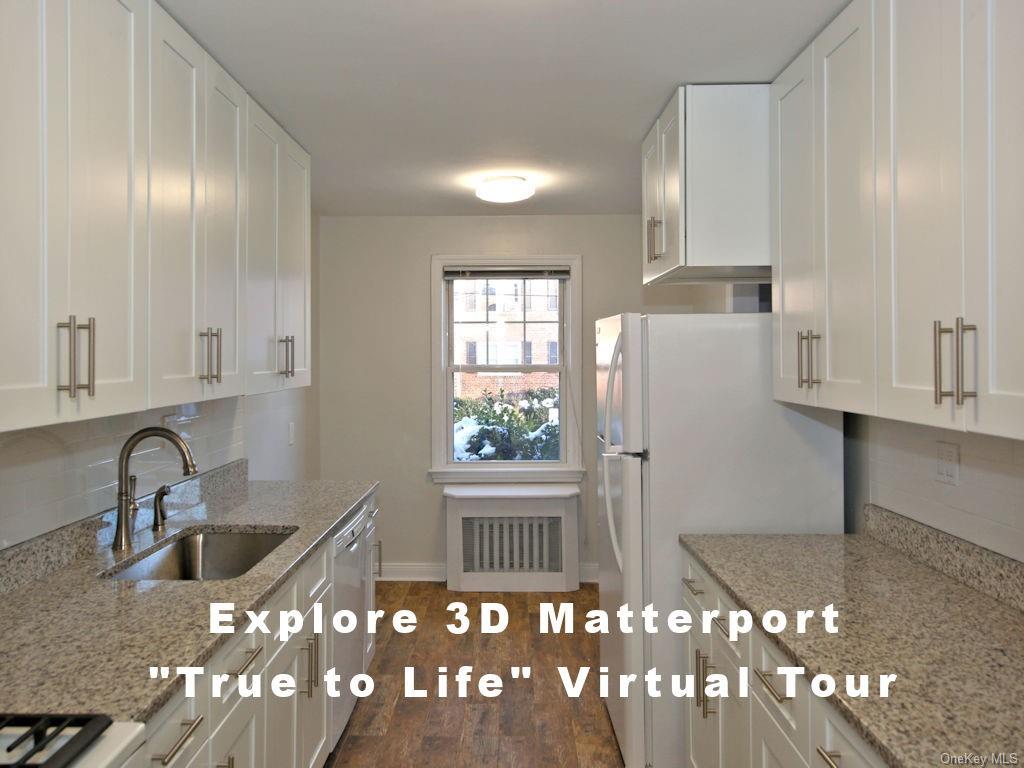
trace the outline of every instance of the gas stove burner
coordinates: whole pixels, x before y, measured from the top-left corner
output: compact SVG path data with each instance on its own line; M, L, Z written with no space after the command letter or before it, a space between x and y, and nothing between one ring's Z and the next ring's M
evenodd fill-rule
M106 715L51 715L0 714L0 768L17 768L43 765L47 768L62 768L69 765L89 747L112 722Z

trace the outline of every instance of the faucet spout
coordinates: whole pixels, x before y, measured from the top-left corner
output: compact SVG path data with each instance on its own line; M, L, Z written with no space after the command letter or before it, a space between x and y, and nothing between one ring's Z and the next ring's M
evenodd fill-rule
M133 451L142 440L159 437L168 441L177 449L181 457L184 477L194 475L198 471L190 448L183 438L177 433L167 428L155 426L141 429L130 436L124 444L119 455L118 466L117 520L113 548L114 552L123 552L131 548L131 509L134 499L131 490L129 465Z

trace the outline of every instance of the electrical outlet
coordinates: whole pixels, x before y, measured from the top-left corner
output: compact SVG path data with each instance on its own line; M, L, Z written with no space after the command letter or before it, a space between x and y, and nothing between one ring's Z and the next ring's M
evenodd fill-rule
M959 486L960 482L960 449L959 444L937 441L937 464L936 481L950 485Z
M289 446L294 445L295 441L295 423L292 421L290 421L288 427L288 442Z

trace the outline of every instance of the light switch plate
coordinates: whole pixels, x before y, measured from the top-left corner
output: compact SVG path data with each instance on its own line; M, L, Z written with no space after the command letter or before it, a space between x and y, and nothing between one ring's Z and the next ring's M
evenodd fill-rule
M937 466L936 481L950 485L959 486L960 482L960 448L958 444L941 441L937 441Z

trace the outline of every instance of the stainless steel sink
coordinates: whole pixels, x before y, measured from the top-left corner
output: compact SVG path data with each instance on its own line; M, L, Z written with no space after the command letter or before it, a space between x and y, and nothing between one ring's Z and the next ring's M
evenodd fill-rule
M292 533L232 532L204 531L188 535L172 541L129 567L111 574L112 579L133 581L152 580L220 580L238 577L247 572L289 537Z

